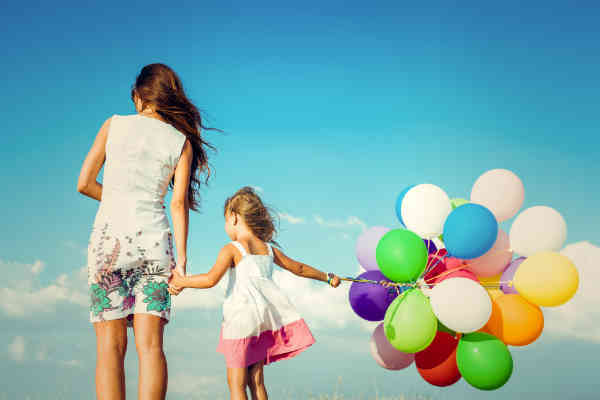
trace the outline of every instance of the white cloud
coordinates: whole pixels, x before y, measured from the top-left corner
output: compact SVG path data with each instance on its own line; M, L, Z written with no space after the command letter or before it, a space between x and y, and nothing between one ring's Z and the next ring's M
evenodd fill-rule
M363 231L367 229L367 224L359 218L355 216L350 216L345 220L326 220L319 215L314 215L314 219L316 223L324 227L341 229L355 226L359 226L361 229Z
M571 300L562 306L543 308L545 319L545 326L547 330L559 334L597 342L600 342L600 292L596 286L600 279L600 248L589 242L585 241L567 245L560 253L570 258L576 266L579 274L579 285L578 290Z
M221 388L224 382L224 378L221 376L198 376L193 374L183 373L179 373L169 377L169 391L178 394L193 394L195 395L213 393L215 389Z
M258 186L249 186L252 188L257 192L260 194L261 194L265 191L264 190L262 187Z
M44 268L44 264L42 261L38 260L36 260L32 266L31 270L34 275L38 275Z
M351 323L354 324L359 322L359 318L353 313L348 301L348 291L350 287L348 283L343 283L337 288L331 288L327 284L313 281L296 276L287 271L279 270L275 270L273 274L273 279L278 286L285 292L297 309L300 314L308 323L311 328L323 328L327 327L342 328Z
M11 317L28 318L34 313L40 312L45 313L54 312L59 304L73 304L86 307L88 303L87 284L86 280L87 274L85 267L74 271L69 275L65 274L60 275L55 281L45 286L41 285L38 279L38 275L44 266L43 262L37 261L32 264L23 264L12 262L0 262L0 271L9 277L3 281L0 290L0 311Z
M301 224L305 223L305 219L301 217L297 217L290 215L292 214L285 213L279 212L281 213L278 213L279 218L284 220L292 224Z
M12 342L8 346L8 351L11 358L16 361L23 361L25 356L25 349L26 345L25 340L23 336L15 336Z

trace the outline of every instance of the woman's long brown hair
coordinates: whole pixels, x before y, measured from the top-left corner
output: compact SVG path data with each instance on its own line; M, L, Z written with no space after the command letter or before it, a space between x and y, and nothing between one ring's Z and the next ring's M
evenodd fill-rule
M213 130L221 132L219 129L206 127L202 124L202 118L198 109L187 97L180 79L172 69L165 64L155 63L144 66L137 77L131 91L131 98L135 103L135 96L139 96L142 111L147 105L152 105L158 115L165 121L184 134L191 143L193 151L193 157L191 165L191 174L188 192L188 202L191 209L197 211L200 203L199 189L202 183L206 184L211 174L207 153L207 149L216 150L213 146L202 138L202 130ZM170 187L175 183L171 180Z

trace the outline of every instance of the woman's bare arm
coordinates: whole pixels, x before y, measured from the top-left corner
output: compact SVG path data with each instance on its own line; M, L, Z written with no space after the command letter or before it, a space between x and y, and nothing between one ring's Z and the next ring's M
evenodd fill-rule
M187 244L189 217L189 205L188 192L191 176L191 165L193 154L191 143L186 139L181 155L175 170L174 179L174 187L170 207L173 223L174 236L177 253L177 268L181 274L185 275L186 271L187 255Z
M105 121L97 134L93 144L88 153L83 163L78 180L77 189L79 193L100 201L102 197L102 185L97 180L98 175L105 161L105 148L112 117Z

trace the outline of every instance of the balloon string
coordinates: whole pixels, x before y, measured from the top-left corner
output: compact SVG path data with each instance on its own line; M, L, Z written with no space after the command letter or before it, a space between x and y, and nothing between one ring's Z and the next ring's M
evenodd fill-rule
M450 270L445 271L438 275L430 278L425 281L428 282L437 278L441 276L444 276L453 272L459 271L459 270L479 264L483 261L486 261L481 259L474 262L467 262L461 266L457 268ZM497 252L513 252L510 250L505 249L503 250L491 250L486 253L487 254ZM447 253L446 255L441 258L444 258L449 256Z
M450 256L446 253L446 254L442 256L438 256L436 261L432 264L428 270L424 272L423 276L435 269L434 268L441 262L446 258ZM425 280L426 282L432 279L432 278ZM434 277L435 278L438 276Z
M411 288L415 288L419 286L416 282L412 283L404 283L387 281L386 284L382 284L381 281L377 281L373 280L356 278L346 277L340 277L340 280L353 282L360 283L367 283L391 287L391 290L395 290L398 295L401 295L400 288L404 287ZM500 288L504 284L508 285L511 288L513 284L513 280L509 281L500 281L496 283L484 283L480 282L480 285L485 288L493 288L491 289ZM425 281L428 286L430 281L437 278L460 270L466 268L466 265L461 265L461 266L444 272Z
M433 256L436 260L437 261L433 262L433 257L431 260L431 265L429 259L428 261L428 265L422 275L423 276L427 275L427 274L435 268L439 263L439 262L443 261L443 259L447 257L447 255L441 256L438 255L439 251Z
M365 283L376 284L384 286L393 286L397 288L404 287L404 286L409 287L415 287L418 285L415 283L406 283L386 281L385 285L380 282L382 281L378 281L372 280L359 278L345 277L340 277L340 280L345 281L347 281L359 283Z

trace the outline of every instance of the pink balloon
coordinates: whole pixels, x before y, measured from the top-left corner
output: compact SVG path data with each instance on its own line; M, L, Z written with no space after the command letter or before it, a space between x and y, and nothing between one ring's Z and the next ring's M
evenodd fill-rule
M478 283L479 283L479 281L477 277L472 272L465 268L447 274L439 277L436 279L434 283L437 284L447 279L452 278L461 277L470 279Z
M391 370L400 370L406 368L412 364L414 360L414 354L410 354L399 351L390 344L384 333L383 323L380 323L373 332L370 342L370 348L372 356L378 364L384 368Z
M499 229L496 241L490 250L485 254L477 258L468 261L468 269L473 272L478 276L483 277L489 277L494 276L502 272L510 262L512 259L513 253L510 249L510 245L509 236L501 229Z
M465 267L461 269L456 269L465 265L467 261L453 257L446 257L443 262L438 264L435 269L426 274L424 278L428 284L432 286L448 278L455 277L462 277L467 278L479 283L478 278L470 271ZM452 272L446 273L446 271L456 270Z
M461 259L453 257L449 257L445 259L445 262L447 269L452 269L456 268L465 263L465 261Z
M494 169L486 172L479 177L473 185L470 198L471 202L485 206L495 215L498 222L502 222L511 218L516 214L523 204L524 198L524 187L522 182L519 177L510 170L502 169Z

